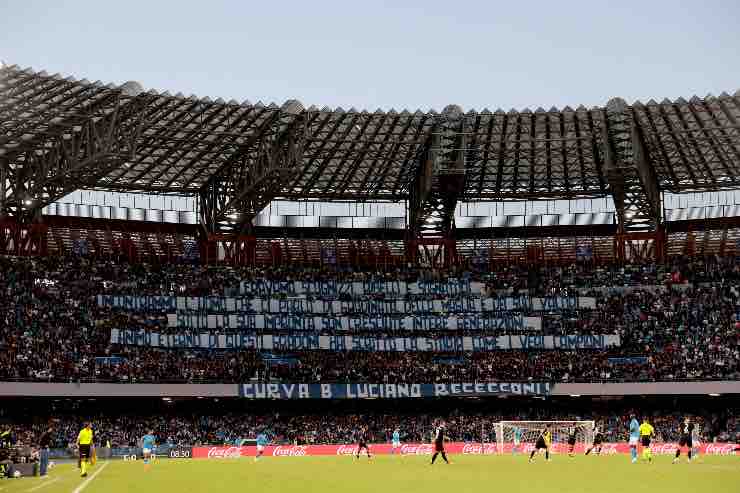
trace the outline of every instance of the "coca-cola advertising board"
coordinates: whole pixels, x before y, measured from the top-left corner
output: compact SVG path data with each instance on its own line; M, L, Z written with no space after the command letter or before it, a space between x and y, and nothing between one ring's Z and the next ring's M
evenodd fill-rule
M264 456L283 457L324 456L349 456L357 453L357 444L341 444L339 445L273 445L265 447ZM209 447L193 447L192 457L198 459L233 459L243 457L254 457L256 453L256 446L213 446ZM451 454L474 455L491 455L499 453L496 443L475 443L449 442L445 446L447 452ZM739 445L732 443L709 443L700 445L699 454L714 455L731 455ZM433 444L408 443L401 446L398 452L403 455L429 455L434 452ZM628 443L603 443L601 454L628 454L630 450ZM655 455L669 455L675 453L678 443L655 443L650 447ZM393 448L389 443L370 445L371 454L386 455L391 454ZM567 445L556 442L551 449L554 453L567 453ZM519 453L526 453L532 450L533 444L520 444ZM513 443L505 443L502 451L506 454L512 453ZM584 453L585 449L583 444L576 444L576 453Z

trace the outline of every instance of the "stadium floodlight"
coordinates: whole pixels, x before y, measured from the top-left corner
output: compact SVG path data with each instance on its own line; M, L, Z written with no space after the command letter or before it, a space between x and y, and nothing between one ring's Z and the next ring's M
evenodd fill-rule
M712 397L718 397L722 394L716 393L709 393L708 395Z
M570 397L577 398L577 397L581 397L581 394L570 394Z

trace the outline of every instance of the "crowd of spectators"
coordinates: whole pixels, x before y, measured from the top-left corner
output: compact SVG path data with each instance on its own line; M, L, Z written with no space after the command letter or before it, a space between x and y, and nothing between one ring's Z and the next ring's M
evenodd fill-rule
M505 420L593 420L608 442L627 442L630 415L626 412L607 414L552 413L544 406L538 410L529 409L507 414L466 413L458 410L442 414L410 414L383 412L356 414L273 414L225 413L216 415L206 412L193 414L96 416L91 420L98 444L116 447L136 446L143 435L152 429L161 444L178 445L194 445L241 444L244 439L253 439L260 433L266 433L274 444L331 444L354 443L362 426L367 428L372 443L389 442L395 429L399 429L403 441L410 443L429 443L436 424L445 423L449 440L465 442L496 442L495 423ZM702 441L734 442L740 439L740 423L737 418L683 414L665 410L652 412L646 417L656 429L656 441L676 441L679 436L679 425L686 416L695 423ZM72 447L83 421L78 417L63 417L52 420L54 449ZM45 422L37 424L21 423L16 426L17 444L32 445L49 424ZM525 441L532 440L536 430L525 434ZM565 440L561 435L557 440Z
M505 266L494 272L445 271L407 268L386 272L358 272L347 269L274 268L266 269L120 263L73 257L0 258L0 379L60 381L96 380L129 382L184 381L242 382L275 380L313 382L433 382L503 380L572 381L731 379L740 378L740 345L738 313L740 290L740 264L733 258L684 259L668 265L596 266L584 263L567 266ZM111 344L110 328L130 328L162 332L182 329L167 327L166 313L129 312L98 306L97 294L174 295L236 295L241 281L258 278L283 280L332 279L354 280L375 279L399 280L440 279L452 275L484 282L485 296L504 296L525 292L532 295L576 293L596 298L596 308L541 313L543 334L619 334L621 346L602 350L553 350L440 353L386 353L307 351L276 355L290 357L290 364L275 364L253 350L159 349Z

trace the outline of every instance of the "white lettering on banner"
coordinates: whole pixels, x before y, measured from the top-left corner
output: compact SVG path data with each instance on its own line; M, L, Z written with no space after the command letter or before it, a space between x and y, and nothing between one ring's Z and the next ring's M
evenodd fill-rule
M385 394L387 398L395 398L397 397L396 392L396 385L391 384L387 384L386 387Z
M497 444L493 443L481 444L467 443L463 445L461 453L465 455L482 455L497 454Z
M272 455L275 456L306 456L306 446L276 446L273 450Z
M242 447L212 447L208 450L207 457L210 458L237 458L241 457Z
M619 346L621 341L619 334L595 335L542 336L512 335L489 336L397 337L356 336L351 335L329 336L306 334L264 334L246 333L224 334L213 332L184 332L176 334L163 334L141 330L112 329L110 341L115 344L137 346L170 348L285 350L289 351L318 350L388 352L418 351L429 352L491 351L517 349L565 349L569 350L602 349Z
M705 455L733 455L738 445L727 443L721 444L707 443L705 450Z
M356 448L355 446L347 445L341 445L337 447L336 454L339 455L352 455L356 452Z
M309 388L308 384L299 384L299 398L301 399L305 399L310 397Z
M428 455L432 453L433 449L431 444L405 445L405 444L401 446L400 451L401 455Z

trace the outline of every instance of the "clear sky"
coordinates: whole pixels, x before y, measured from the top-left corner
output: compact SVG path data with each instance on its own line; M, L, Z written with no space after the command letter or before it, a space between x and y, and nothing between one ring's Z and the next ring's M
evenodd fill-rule
M509 1L350 1L211 0L207 1L0 0L0 59L8 63L106 82L140 81L146 88L230 99L281 103L293 97L308 105L364 109L441 109L451 102L471 110L602 105L615 95L633 101L740 90L740 0Z

